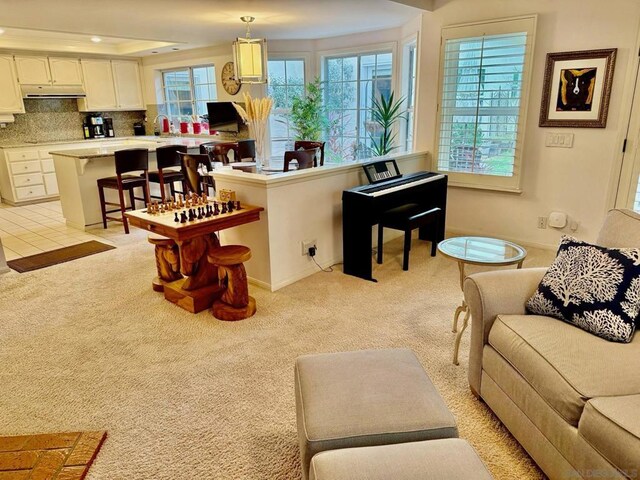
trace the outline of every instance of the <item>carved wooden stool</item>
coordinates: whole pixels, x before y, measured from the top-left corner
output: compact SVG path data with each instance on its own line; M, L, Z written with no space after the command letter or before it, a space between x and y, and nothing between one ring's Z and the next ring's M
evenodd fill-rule
M166 237L155 234L149 234L148 239L149 243L155 245L155 254L157 271L158 275L152 280L152 287L155 292L163 292L165 284L182 278L180 271L180 259L178 247L174 240Z
M245 319L255 314L256 310L255 299L249 296L246 271L243 263L251 259L251 252L248 247L239 245L228 245L210 251L208 255L208 261L218 267L218 277L222 285L226 284L225 290L221 298L213 303L212 312L215 317L221 320L233 321Z

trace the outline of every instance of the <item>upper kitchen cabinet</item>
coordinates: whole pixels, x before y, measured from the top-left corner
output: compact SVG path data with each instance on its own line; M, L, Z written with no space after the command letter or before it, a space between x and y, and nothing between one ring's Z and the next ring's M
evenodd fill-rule
M12 56L6 55L0 55L0 113L6 114L21 113L25 113L24 105L21 92L18 84L15 66Z
M66 85L71 86L78 85L82 85L82 74L79 60L74 58L52 57L20 56L16 56L15 60L18 73L19 83L23 85Z
M82 59L81 63L84 78L86 98L78 99L78 104L81 111L86 111L117 110L117 104L112 69L110 60L88 59Z
M141 79L138 61L116 60L82 59L82 68L84 79L86 98L78 99L79 111L105 111L128 110L145 110L142 92Z
M124 110L144 110L145 108L143 97L139 64L135 61L113 60L112 65L118 108Z

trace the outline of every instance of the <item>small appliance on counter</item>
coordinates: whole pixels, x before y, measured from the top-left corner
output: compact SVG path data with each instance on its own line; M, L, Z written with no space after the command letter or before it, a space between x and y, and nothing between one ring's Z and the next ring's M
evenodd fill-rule
M105 132L106 136L110 138L115 137L115 133L113 125L113 119L109 117L104 117Z
M146 130L145 126L143 122L137 122L133 124L134 135L137 136L142 136L146 135Z
M96 113L87 115L86 119L83 125L84 139L102 138L106 138L105 128L105 124L104 119L101 114Z

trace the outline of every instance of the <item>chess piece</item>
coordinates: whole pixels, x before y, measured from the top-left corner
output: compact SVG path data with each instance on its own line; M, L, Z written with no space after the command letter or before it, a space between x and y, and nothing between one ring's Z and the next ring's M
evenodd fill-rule
M180 223L186 223L187 221L187 215L185 211L182 211L181 214Z
M174 218L174 222L178 222L180 221L178 216L178 212L176 210Z
M152 210L152 205L153 204L149 203L147 205L147 212L148 214L152 214L153 213Z
M240 210L241 208L241 206L240 201L236 201L236 210Z
M208 203L208 197L206 193L203 193L202 198L203 196L203 203L206 204Z
M182 208L184 205L183 196L181 193L179 196L178 207Z
M203 217L202 207L198 207L198 213L197 217L200 221Z
M213 213L212 211L212 207L209 205L208 204L205 208L205 216L206 218L210 218L211 217Z
M193 209L189 209L188 211L189 213L189 217L188 219L190 222L195 220L196 217Z
M221 212L222 214L226 214L227 212L227 204L224 202L222 202L222 207Z
M215 202L214 200L214 208L213 215L216 216L220 214L219 206L218 202Z
M230 200L229 199L227 206L228 204L228 212L231 213L233 212L235 204L234 201Z

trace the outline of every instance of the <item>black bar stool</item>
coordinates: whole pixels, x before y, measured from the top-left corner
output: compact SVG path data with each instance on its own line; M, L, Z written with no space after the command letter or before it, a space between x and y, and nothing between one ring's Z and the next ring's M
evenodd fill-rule
M160 187L160 200L165 203L166 195L165 185L169 184L170 195L176 198L175 182L180 182L182 185L182 191L177 192L183 194L186 192L184 184L184 174L179 170L170 169L176 167L181 168L181 161L178 152L186 153L188 149L184 146L178 145L167 145L156 148L156 155L158 171L154 171L148 172L149 182L159 183Z
M125 234L129 233L128 221L124 214L127 209L135 210L135 200L143 200L146 206L150 201L148 179L148 149L135 148L133 149L120 150L115 152L115 164L116 176L98 179L97 184L99 192L101 209L104 229L107 229L107 220L121 221L124 226ZM107 202L104 195L104 188L117 189L119 196L119 203ZM144 198L135 197L134 189L140 186L143 190ZM124 190L129 191L130 205L127 208L124 197ZM111 213L121 211L122 217L110 217L106 214ZM107 211L105 205L111 205L118 206L118 209ZM123 175L130 172L137 172L143 171L142 176L138 175Z
M237 156L236 161L242 161L247 159L251 159L251 161L255 161L256 157L256 153L255 140L250 139L248 140L239 140L237 143Z
M320 156L319 163L320 167L324 165L324 154L325 142L298 140L300 141L295 141L294 146L294 150L305 149L311 149L315 148L319 149ZM317 155L314 159L314 167L318 167L318 160Z
M384 227L404 231L403 271L407 271L409 263L409 254L411 247L411 234L413 229L420 228L421 232L420 238L425 237L422 230L432 224L430 239L432 243L431 248L431 256L435 256L438 241L437 237L439 230L439 225L442 220L442 210L438 207L427 210L416 204L408 204L386 211L382 216L378 226L378 242L377 263L381 265L383 258L383 231Z

